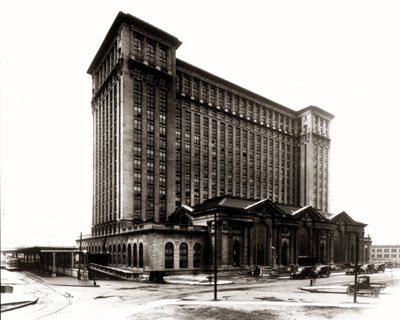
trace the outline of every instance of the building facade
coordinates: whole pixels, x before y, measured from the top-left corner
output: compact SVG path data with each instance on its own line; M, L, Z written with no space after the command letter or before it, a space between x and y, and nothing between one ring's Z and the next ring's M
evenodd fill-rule
M88 249L111 253L111 262L129 267L148 268L154 270L164 269L172 260L181 261L179 254L191 251L191 258L179 265L204 266L204 250L212 250L211 218L196 219L192 217L182 224L176 218L183 209L188 218L193 210L199 217L199 208L207 201L224 197L257 203L267 199L270 203L295 208L312 208L313 214L303 221L308 231L300 233L309 245L306 254L326 263L334 260L334 235L340 231L342 254L358 238L363 239L363 224L353 221L346 213L345 223L349 229L342 230L329 213L329 173L330 125L333 115L315 106L310 106L298 111L285 107L176 58L176 52L181 43L177 38L133 16L120 12L117 16L88 70L93 79L92 100L94 149L92 233L84 241ZM287 258L277 255L282 264L297 263L298 241L296 234L302 226L293 222L297 218L285 212L285 221L291 221L283 233L293 240L285 242L288 249ZM249 243L240 259L241 263L254 264L257 255ZM264 222L265 217L261 219L268 230L268 237L280 238L272 230L279 225ZM249 228L241 237L240 246L254 235L256 229ZM272 239L262 261L266 264L271 264ZM321 233L311 233L315 224L322 223ZM233 259L221 259L226 265L234 265ZM170 262L166 263L165 252L169 252ZM339 259L349 259L351 252ZM252 215L252 223L259 220ZM319 242L325 240L323 250ZM276 246L280 248L282 244L275 241ZM235 228L245 228L239 223ZM247 214L243 205L242 214ZM354 235L349 237L348 230Z
M395 264L398 265L400 264L400 245L373 245L372 244L370 253L371 261L374 262L390 262Z

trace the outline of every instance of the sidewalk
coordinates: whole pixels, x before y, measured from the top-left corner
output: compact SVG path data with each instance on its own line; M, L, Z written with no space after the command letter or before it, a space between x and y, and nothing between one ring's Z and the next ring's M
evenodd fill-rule
M40 281L49 285L62 286L68 286L89 287L99 287L99 285L94 285L94 281L92 280L80 280L74 277L62 275L57 275L56 277L46 276L40 274L29 272L25 272L25 274L36 279L36 280Z

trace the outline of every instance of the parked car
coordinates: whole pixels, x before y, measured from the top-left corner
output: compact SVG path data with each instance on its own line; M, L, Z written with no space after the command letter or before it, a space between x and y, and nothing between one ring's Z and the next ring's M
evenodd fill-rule
M321 278L324 277L329 277L330 275L330 268L331 267L322 265L323 266L317 266L314 271L317 275L317 277Z
M348 267L345 272L346 275L354 275L355 273L356 267L355 265L351 265L353 266ZM362 273L360 272L361 270L361 265L357 265L357 269L357 273Z
M342 266L343 265L337 264L331 264L330 266L329 264L330 270L334 271L341 270Z
M365 265L361 265L358 272L360 274L365 274L370 273L370 265L368 264L363 264Z
M313 271L313 267L311 266L304 266L300 267L291 273L290 278L293 279L303 279L310 278L311 275Z

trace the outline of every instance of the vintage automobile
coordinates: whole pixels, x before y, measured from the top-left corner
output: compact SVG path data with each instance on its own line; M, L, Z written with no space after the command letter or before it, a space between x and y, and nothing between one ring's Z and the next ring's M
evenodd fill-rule
M369 265L365 264L363 265L357 265L357 273L360 274L373 273L370 270ZM355 273L356 266L354 265L346 269L345 274L348 275L354 275Z
M356 267L354 265L352 266L348 266L350 267L346 268L345 274L348 275L354 275ZM361 266L357 266L357 272L359 272Z
M290 278L293 279L303 279L310 278L312 274L314 271L312 266L304 266L300 267L291 273Z
M384 274L385 270L385 264L383 263L377 263L379 264L374 264L374 270L377 272L382 271Z
M378 297L381 292L385 287L386 289L386 284L384 283L371 283L370 281L370 277L368 276L359 276L357 280L357 293L366 293L370 294L375 297ZM350 294L348 295L354 294L354 284L350 284L347 288L347 294Z
M330 275L330 268L329 266L321 265L322 266L317 266L314 271L319 278L325 277L329 277Z

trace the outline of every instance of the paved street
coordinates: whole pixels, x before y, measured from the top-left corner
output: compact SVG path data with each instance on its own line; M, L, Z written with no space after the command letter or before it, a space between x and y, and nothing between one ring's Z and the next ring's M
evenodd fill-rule
M358 296L356 305L353 304L353 297L346 294L330 293L312 293L300 289L309 285L309 280L271 279L247 276L234 277L232 284L218 286L218 301L213 301L214 295L213 286L174 284L159 284L122 281L97 281L100 287L86 286L76 286L77 280L65 277L53 278L40 278L28 273L13 272L14 292L28 294L39 298L38 303L30 306L2 313L2 319L107 319L111 318L116 319L185 319L193 317L197 319L313 319L360 319L377 313L381 315L387 313L386 320L395 315L388 312L397 296L393 287L388 287L379 299L368 296ZM344 284L352 282L354 277L341 274L317 280L317 286L331 286L340 287ZM387 273L372 275L373 281L385 281L390 285L400 278L400 270L387 270ZM5 280L4 271L2 269L2 284Z

